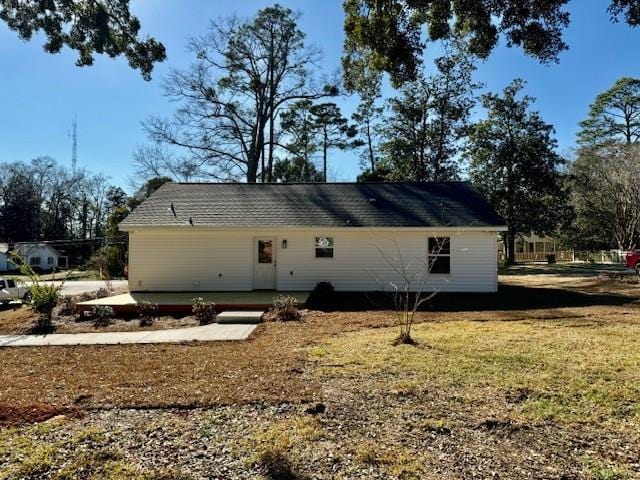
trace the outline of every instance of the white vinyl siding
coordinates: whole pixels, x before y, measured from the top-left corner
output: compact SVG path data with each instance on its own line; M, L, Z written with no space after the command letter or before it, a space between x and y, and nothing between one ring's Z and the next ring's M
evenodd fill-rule
M252 289L253 235L250 231L242 235L232 232L209 232L153 231L138 231L129 235L130 248L129 255L129 283L131 291L246 291Z
M278 290L302 291L311 290L320 281L331 282L337 291L372 291L391 288L390 281L399 281L398 276L384 258L397 258L396 243L400 250L405 263L423 269L426 261L428 237L433 236L446 236L451 238L451 275L430 275L424 290L471 292L491 292L497 289L496 231L438 231L406 229L376 230L350 228L340 229L297 229L195 230L147 228L130 232L129 282L131 291L247 291L253 288L254 237L274 237L276 252L276 281ZM332 237L334 242L334 258L315 258L315 238L319 236ZM286 248L282 248L282 240L286 240Z

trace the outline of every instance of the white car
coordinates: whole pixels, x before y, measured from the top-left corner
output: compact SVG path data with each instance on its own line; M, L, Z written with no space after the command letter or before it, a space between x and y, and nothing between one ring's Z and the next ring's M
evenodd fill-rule
M24 304L29 301L31 297L29 290L27 287L20 285L13 279L0 277L0 304L7 304L11 301L16 300L22 300Z

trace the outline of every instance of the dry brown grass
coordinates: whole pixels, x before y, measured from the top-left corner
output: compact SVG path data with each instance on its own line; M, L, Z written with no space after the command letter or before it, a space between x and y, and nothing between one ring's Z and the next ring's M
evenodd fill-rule
M268 323L260 325L248 341L204 344L26 348L0 348L0 385L0 402L23 405L44 402L55 405L110 406L182 406L228 404L248 402L300 402L317 400L319 393L319 383L305 375L312 366L307 360L307 348L340 333L371 327L391 326L394 317L387 311L369 311L356 312L307 313L302 323ZM419 312L417 321L518 321L551 322L558 321L599 324L603 322L627 322L638 313L632 297L622 301L617 297L608 305L594 305L592 292L585 291L576 303L575 292L565 299L555 299L556 308L537 308L533 310L505 308L493 301L501 297L485 297L490 300L483 310ZM527 289L520 289L518 294L527 296Z
M267 472L295 471L313 478L415 478L592 479L638 479L640 358L635 347L640 341L639 291L625 282L599 279L517 277L506 278L499 294L480 296L441 296L429 311L419 313L415 335L419 346L391 346L397 332L390 323L394 317L387 311L363 310L356 300L352 305L355 311L307 312L302 322L262 324L248 342L150 346L81 347L34 349L0 349L0 401L21 413L38 401L51 405L74 405L74 411L108 406L167 407L231 405L220 409L128 412L127 419L145 425L155 420L177 440L186 428L214 438L208 448L246 462L235 472L238 478L256 478L245 469L257 465ZM51 463L47 445L32 439L31 426L17 429L25 438L22 452L27 460L11 461L7 471ZM147 465L148 454L126 444L139 464ZM307 407L294 404L307 401L322 402L323 408L312 415ZM68 422L73 426L114 412L86 412L85 420ZM16 451L14 434L7 431L6 449ZM120 439L120 424L108 438ZM210 477L235 478L228 471ZM174 430L167 418L181 419ZM163 455L175 447L163 445Z
M259 326L248 341L198 344L27 348L0 348L0 384L4 386L0 393L0 401L21 404L28 404L39 401L62 405L73 404L82 396L84 406L187 406L266 401L277 402L313 400L318 385L302 380L301 374L305 366L306 353L303 348L320 338L367 325L387 325L389 316L382 312L376 312L350 322L342 322L342 315L312 315L303 323L266 323Z
M416 325L413 337L419 346L393 346L389 340L395 333L386 328L352 333L332 338L313 350L318 363L318 372L330 378L343 377L352 380L359 376L368 379L382 377L393 381L393 389L400 395L410 395L426 384L438 392L453 391L467 402L479 405L489 399L506 398L511 407L511 420L523 422L557 421L570 422L592 422L640 419L640 354L636 347L640 340L640 318L633 319L619 318L600 323L568 321L477 322L466 320ZM340 369L324 367L324 363L343 365Z

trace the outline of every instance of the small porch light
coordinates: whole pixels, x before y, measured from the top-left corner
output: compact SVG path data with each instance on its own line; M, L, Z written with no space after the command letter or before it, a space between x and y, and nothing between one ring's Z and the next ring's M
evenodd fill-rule
M282 241L282 249L286 249L287 247L287 241L288 240L284 239Z

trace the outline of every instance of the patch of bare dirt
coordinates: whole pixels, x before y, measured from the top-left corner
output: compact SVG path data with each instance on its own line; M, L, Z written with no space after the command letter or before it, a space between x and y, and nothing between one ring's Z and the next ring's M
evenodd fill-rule
M63 407L42 403L35 403L24 405L11 404L0 402L0 426L5 427L14 427L22 425L42 422L63 415L68 418L79 418L82 414L81 410L73 406L69 407L67 406Z

